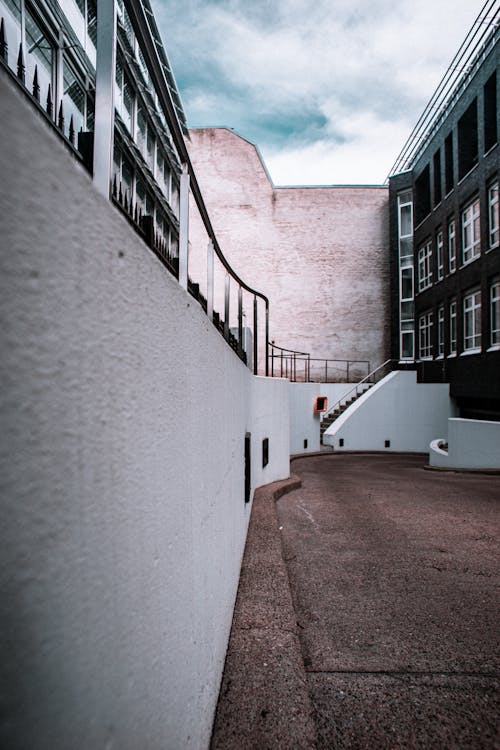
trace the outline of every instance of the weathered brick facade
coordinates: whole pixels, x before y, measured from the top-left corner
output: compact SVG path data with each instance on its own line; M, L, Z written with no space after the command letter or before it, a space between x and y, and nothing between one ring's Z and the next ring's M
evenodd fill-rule
M297 187L274 187L255 146L225 127L191 130L190 155L222 250L237 273L270 298L270 338L281 346L310 352L312 356L337 359L368 360L374 368L386 359L389 348L389 289L388 190L383 186ZM204 231L193 211L190 226L190 240L193 248L205 247L206 241Z

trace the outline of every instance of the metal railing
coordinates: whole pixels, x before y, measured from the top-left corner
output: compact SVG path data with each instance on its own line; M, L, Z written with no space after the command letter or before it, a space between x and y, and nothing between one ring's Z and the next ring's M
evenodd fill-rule
M355 386L347 392L323 414L323 420L348 401L358 397L366 388L366 386L372 385L379 381L387 374L392 371L393 366L398 360L388 359L376 368L360 381Z
M311 357L310 353L293 350L281 347L271 341L268 348L270 364L269 369L271 376L287 378L292 382L320 382L324 383L333 382L356 382L350 379L358 376L361 371L370 372L370 363L366 360L349 360Z
M200 291L199 279L191 279L188 272L187 216L185 222L185 244L175 256L170 251L161 235L155 230L154 215L143 213L139 205L122 190L122 186L109 174L109 198L124 215L138 234L189 294L197 300L216 328L244 362L253 359L253 371L257 375L259 363L259 327L258 302L263 303L265 310L264 329L263 368L268 376L269 300L265 295L244 282L231 266L222 252L213 229L185 142L185 124L179 116L181 106L172 73L162 45L148 0L126 0L127 11L161 109L164 113L172 140L182 166L181 187L184 178L186 207L188 191L193 198L207 235L207 296ZM92 174L95 165L94 148L96 139L94 132L76 132L72 116L66 129L62 99L54 101L52 88L49 83L48 95L41 101L37 67L35 65L33 80L27 81L25 59L22 41L19 45L16 70L12 70L8 63L8 40L4 20L0 17L0 66L11 76L66 144L77 158L81 160ZM249 294L253 302L253 329L252 352L245 351L243 343L244 326L243 291ZM214 274L217 268L222 271L225 291L223 302L224 316L215 311L213 305ZM231 281L237 287L237 309L234 314L230 308ZM121 127L115 112L114 138ZM215 259L221 266L215 266Z

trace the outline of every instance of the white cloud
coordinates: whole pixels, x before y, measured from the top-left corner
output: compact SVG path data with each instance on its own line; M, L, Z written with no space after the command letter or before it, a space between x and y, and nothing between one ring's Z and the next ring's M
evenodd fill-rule
M184 86L181 91L189 124L235 126L246 137L258 143L276 182L378 182L385 176L481 7L481 0L415 0L395 5L393 0L278 0L270 4L264 0L229 0L223 3L212 0L188 0L180 6L168 0L154 0L155 13L177 76L177 63ZM314 128L308 127L304 114L318 125Z

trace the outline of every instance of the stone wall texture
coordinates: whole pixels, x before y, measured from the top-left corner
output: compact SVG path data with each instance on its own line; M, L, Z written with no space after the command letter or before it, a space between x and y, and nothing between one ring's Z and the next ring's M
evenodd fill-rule
M387 359L389 348L389 286L388 189L383 186L274 187L257 148L233 131L223 128L191 129L190 154L218 240L225 255L237 273L249 283L270 298L270 336L279 346L310 352L313 357L340 359L369 360L373 368ZM190 239L193 256L204 251L207 236L194 210L191 215Z
M289 475L288 382L254 377L224 341L199 306L177 283L133 231L124 216L95 190L92 181L42 119L0 70L0 288L0 423L0 490L2 522L0 553L0 692L1 698L0 747L12 750L86 750L102 748L126 750L201 749L208 747L231 623L251 503L244 503L245 433L252 433L252 488ZM262 440L269 439L269 464L262 468Z

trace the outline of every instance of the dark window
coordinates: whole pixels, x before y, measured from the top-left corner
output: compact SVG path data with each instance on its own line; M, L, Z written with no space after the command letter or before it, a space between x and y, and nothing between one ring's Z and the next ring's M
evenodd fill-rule
M450 133L445 140L445 190L447 195L453 188L454 186L454 176L453 153L453 133Z
M497 92L496 71L488 80L484 87L484 144L485 152L497 143Z
M434 206L440 203L442 198L441 163L441 152L439 148L433 158L433 168L434 172L433 176L434 186Z
M269 462L269 440L268 438L264 438L262 442L262 466L265 467Z
M415 219L417 225L430 213L431 206L430 197L430 171L429 166L426 166L415 182Z
M459 179L461 179L478 163L478 131L477 108L477 98L472 103L461 117L458 123L458 145L459 167Z
M244 497L245 503L249 503L251 496L251 433L246 433L244 443Z

